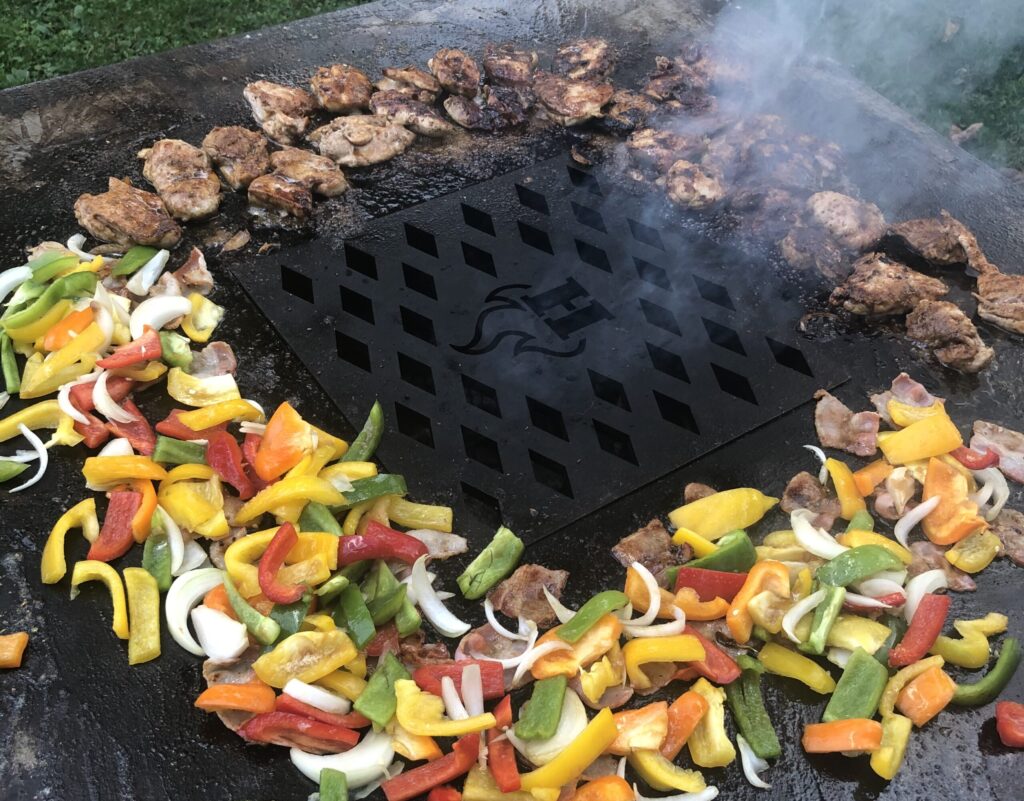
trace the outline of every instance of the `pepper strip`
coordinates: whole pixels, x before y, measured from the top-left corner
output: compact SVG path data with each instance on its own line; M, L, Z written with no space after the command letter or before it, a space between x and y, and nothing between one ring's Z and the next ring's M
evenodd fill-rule
M994 665L984 678L971 684L958 684L951 702L959 706L978 706L986 704L995 699L1011 680L1021 660L1021 646L1016 638L1008 637L1003 643L999 657Z
M799 680L811 689L821 694L830 694L835 690L836 684L830 674L814 661L804 656L770 641L763 647L758 655L759 660L770 673Z
M908 629L900 643L889 652L889 667L904 667L924 658L935 643L944 626L951 603L951 598L947 595L928 593L922 598Z
M409 674L405 667L389 651L380 661L377 668L355 703L355 710L380 727L387 725L395 716L398 702L396 691L397 682L410 679ZM411 734L419 734L410 730L402 724Z
M75 598L79 592L78 588L81 583L95 580L103 582L107 587L111 597L113 608L113 616L112 627L115 634L121 639L129 639L129 623L123 582L117 571L105 562L88 560L77 562L72 572L71 587L71 598Z
M560 788L576 780L611 744L617 736L617 730L611 710L604 708L589 723L584 730L557 756L550 762L543 766L523 775L520 780L522 789L531 791L535 789Z
M160 591L156 579L144 568L130 567L124 570L124 581L128 598L130 621L130 634L128 644L128 657L129 665L141 664L156 658L161 654L160 625Z
M609 590L597 594L587 601L568 622L559 627L557 636L564 641L571 643L575 643L594 625L605 615L616 611L625 607L629 600L623 592Z
M930 652L942 656L947 663L970 669L976 669L986 666L990 656L989 637L1006 631L1009 619L1004 615L997 613L989 613L984 618L973 620L955 620L953 626L961 636L959 640L944 635L937 638Z
M110 501L99 536L92 544L87 555L87 559L108 562L124 555L135 542L132 525L133 519L141 507L142 499L141 494L133 491L115 491L110 493Z
M340 461L344 462L353 461L368 461L375 452L383 433L383 411L379 402L375 401L372 406L362 429L346 452L342 455Z
M909 719L901 715L892 714L882 720L882 739L880 747L871 754L870 765L875 774L888 781L894 778L902 764L913 725Z
M859 647L852 654L824 711L823 721L828 722L835 720L851 718L873 718L888 680L888 672L883 664Z
M89 542L95 541L99 534L99 525L96 513L95 498L87 498L64 513L54 526L44 546L41 563L41 577L44 584L52 584L61 580L66 573L65 545L67 532L74 528L81 528L83 536Z
M265 596L276 604L292 604L301 598L305 588L301 585L288 585L281 583L278 575L290 550L298 543L298 536L292 523L285 523L277 530L260 559L258 571L258 577L260 588Z
M781 755L781 747L764 704L760 684L760 676L766 669L758 660L744 654L737 657L737 662L742 671L741 678L726 687L726 697L737 726L743 736L747 740L755 754L763 759L774 758Z
M428 790L453 780L467 773L476 763L479 752L480 737L477 732L460 738L453 746L453 751L440 759L401 774L382 783L381 787L388 801L405 801L425 794Z
M771 560L756 563L749 571L747 580L734 598L727 614L726 621L735 641L741 645L749 641L753 627L753 620L747 608L747 604L755 596L765 591L770 591L783 598L790 598L790 585L788 568L780 562Z
M345 497L328 482L313 476L297 476L283 479L267 487L246 503L235 515L235 520L238 525L244 525L256 519L263 514L284 504L294 501L310 502L314 501L331 506L337 506L345 503Z
M704 660L706 654L704 648L696 637L684 634L657 638L640 638L634 639L625 644L622 649L627 674L634 687L646 690L653 685L641 668L643 664L654 662L694 662Z
M850 469L845 463L833 458L827 458L825 465L832 479L841 508L840 517L846 520L851 520L856 513L866 511L866 505L863 497L856 483L854 475Z
M899 694L905 685L922 673L934 666L942 667L944 663L942 656L933 656L914 663L897 672L888 681L879 703L879 712L883 719L892 715Z
M0 442L4 442L20 435L20 425L24 425L31 430L58 428L63 414L57 400L47 400L32 405L9 415L0 421Z
M708 704L708 709L701 718L687 742L690 755L694 763L702 767L724 767L735 760L736 752L725 729L725 702L726 694L724 690L711 684L706 679L702 678L693 684L691 690L702 696Z
M826 584L823 588L825 595L823 601L815 608L809 636L806 641L797 646L803 652L819 655L824 652L828 636L838 617L843 605L846 595L846 589L842 586L831 586Z
M496 727L487 731L487 758L488 768L501 793L510 793L520 790L521 780L516 761L516 752L510 740L503 736L504 730L512 725L511 696L506 695L495 707L494 712L497 723Z

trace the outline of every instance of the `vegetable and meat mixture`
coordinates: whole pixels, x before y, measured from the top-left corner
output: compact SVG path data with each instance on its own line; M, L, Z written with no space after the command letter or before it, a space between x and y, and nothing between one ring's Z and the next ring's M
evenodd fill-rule
M754 487L687 486L684 504L619 541L611 554L623 568L616 586L600 587L576 610L560 602L569 573L522 562L524 543L505 526L470 559L453 587L441 587L431 563L467 554L449 507L410 501L407 477L380 472L373 458L386 424L378 403L351 444L312 424L287 402L270 411L238 392L235 354L213 336L226 311L207 298L214 282L198 250L172 272L167 251L137 246L117 258L93 257L73 241L37 247L26 265L1 273L4 392L32 402L0 420L0 443L22 435L32 447L0 458L0 479L26 491L45 475L50 447L83 444L94 451L81 469L89 494L58 516L45 543L39 574L45 584L101 582L110 596L112 629L134 665L160 657L162 622L177 645L202 659L207 688L193 702L251 744L286 746L293 764L331 801L380 786L388 799L643 799L639 788L693 801L717 796L700 771L737 762L753 786L766 788L783 739L799 737L805 752L867 756L871 771L888 781L896 777L911 737L940 737L928 723L949 706L991 705L1014 674L1022 655L1003 612L963 620L953 596L1000 555L1022 562L1020 514L1007 509L1008 477L1019 482L1024 435L988 421L976 421L968 444L943 402L904 373L871 400L877 410L855 412L821 391L814 418L820 441L837 455L807 445L822 461L819 474L799 473L776 499ZM798 732L777 729L762 694L763 684L795 680L825 698L822 719ZM1022 704L1003 698L996 707L996 730L1006 748L1024 746ZM178 407L153 425L132 398L165 391ZM22 631L0 637L0 667L20 667L29 637ZM473 629L444 603L456 593L482 605L487 624ZM87 557L68 568L65 541L76 530L89 544ZM788 516L788 528L767 532L764 519L778 505ZM117 568L117 560L141 547L142 567ZM125 281L121 293L107 289L112 277Z

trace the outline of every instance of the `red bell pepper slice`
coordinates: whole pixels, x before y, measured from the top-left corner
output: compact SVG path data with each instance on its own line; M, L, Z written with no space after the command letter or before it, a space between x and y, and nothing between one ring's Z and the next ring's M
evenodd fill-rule
M374 636L367 644L365 649L368 656L379 657L388 652L396 654L400 651L400 643L396 626L390 622L377 630Z
M364 533L339 538L339 550L338 565L342 566L369 559L397 559L412 565L420 556L427 554L428 550L424 543L415 538L387 527L371 519L368 524Z
M951 596L928 593L924 595L905 634L897 646L890 651L888 663L890 667L904 667L924 658L941 633L946 620L951 603Z
M359 741L360 736L357 731L290 713L276 711L257 715L246 722L237 730L238 734L248 741L259 742L273 742L278 734L295 733L349 748Z
M365 728L372 722L356 711L341 715L327 712L316 707L298 700L287 694L283 693L276 698L274 711L299 715L333 725L351 729Z
M406 801L425 794L437 786L451 781L467 773L476 763L479 752L480 737L478 732L461 737L454 745L452 752L434 761L405 772L384 782L381 786L388 801Z
M476 664L480 666L484 700L500 699L504 694L504 672L499 662L488 660L467 659L446 663L424 665L413 671L412 678L422 690L441 697L441 682L444 677L452 678L457 691L461 693L462 674L465 667Z
M688 624L684 629L684 633L696 637L704 648L705 652L705 659L699 662L693 662L689 665L698 674L719 685L725 685L731 683L740 677L742 671L733 659L715 643Z
M447 785L444 785L433 788L427 796L427 801L461 801L462 795L459 791L452 787Z
M675 585L676 593L685 586L696 591L701 602L713 601L717 596L731 602L745 582L747 577L747 573L735 573L699 568L695 568L683 566L678 569Z
M112 491L110 497L107 512L99 535L88 551L87 559L108 562L123 555L130 549L134 542L132 522L142 503L142 494L132 491Z
M110 431L102 420L87 411L80 411L88 419L88 425L75 421L74 426L76 433L83 437L84 443L88 448L97 448L106 442L110 435Z
M90 412L95 408L92 395L93 391L93 382L81 384L77 384L71 388L69 395L72 405L83 413ZM134 385L132 380L122 376L109 376L107 383L107 390L114 402L118 403L128 395Z
M108 421L105 426L116 437L121 437L127 439L135 451L143 455L152 455L156 442L156 435L149 423L135 404L130 399L126 398L118 405L124 410L134 415L136 419L127 423Z
M104 369L112 369L128 367L141 363L151 361L162 357L162 345L158 332L146 325L142 336L124 345L119 346L109 356L96 362L96 365Z
M959 446L949 454L970 470L978 470L999 465L1000 459L999 454L993 450L983 452L979 452L965 446Z
M285 557L298 541L298 536L294 527L289 521L280 526L260 559L258 571L258 580L262 593L270 600L278 604L289 604L298 601L302 596L306 588L302 585L286 585L278 582L278 574L285 561Z
M245 470L242 460L242 453L241 449L233 436L225 431L213 431L207 435L206 462L218 475L221 479L236 489L241 500L249 500L255 493L255 489Z
M515 750L510 740L503 736L504 730L512 725L511 697L506 694L493 711L498 725L487 732L488 752L488 768L498 787L504 793L510 793L519 790L521 786L521 778L517 766Z
M1012 748L1024 748L1024 704L1010 701L999 701L996 705L996 726L998 735L1003 745Z
M262 438L260 435L253 433L247 433L243 439L242 452L245 463L246 472L252 482L255 492L259 492L268 486L272 483L265 480L258 476L255 470L254 463Z
M155 427L157 432L165 436L186 441L200 439L209 439L210 434L227 431L227 423L223 423L198 431L192 429L180 422L179 417L185 410L173 409L165 420L158 422Z

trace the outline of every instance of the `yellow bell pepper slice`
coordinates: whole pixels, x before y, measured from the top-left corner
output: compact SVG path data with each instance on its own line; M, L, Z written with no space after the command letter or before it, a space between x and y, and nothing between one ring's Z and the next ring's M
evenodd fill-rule
M552 651L539 658L531 667L532 676L538 680L556 675L575 676L582 667L588 666L608 652L618 643L622 630L622 623L614 614L607 614L602 617L574 643L567 649ZM560 626L547 631L537 642L537 646L551 641L560 642L558 636Z
M466 776L461 794L461 801L547 801L547 797L541 793L537 795L523 790L518 790L510 792L502 792L498 786L490 771L477 765L471 768ZM400 753L397 742L394 749Z
M112 630L121 639L129 639L129 624L124 587L120 576L115 569L106 563L94 560L84 560L76 563L72 573L71 586L71 598L75 598L79 592L78 588L80 584L90 581L101 581L106 585L111 597L113 609Z
M887 401L887 409L894 425L900 428L904 428L916 422L932 417L945 414L944 401L937 401L930 405L924 407L909 405L894 398Z
M224 500L219 480L214 476L204 480L183 480L177 477L162 482L158 491L158 502L178 525L192 531L197 531L209 521L214 520L218 513L222 513ZM220 536L227 535L226 522L224 520L224 530Z
M77 433L74 427L75 421L64 413L61 418L56 430L47 444L52 444L73 447L84 441L84 437Z
M691 793L700 792L706 788L704 777L697 771L682 768L667 759L656 750L635 749L627 757L629 764L640 776L643 780L655 790L662 791L675 790Z
M963 444L961 434L946 412L943 411L915 422L897 432L890 432L888 436L879 438L878 444L889 464L902 465L915 461L946 454Z
M82 473L88 483L96 485L108 485L133 479L163 480L168 476L166 470L146 456L133 455L131 456L104 456L87 458L82 469Z
M428 529L445 533L452 533L453 513L452 507L414 503L397 496L392 496L388 505L388 517L394 522L408 529Z
M178 465L168 471L162 482L162 486L168 486L179 481L195 480L206 481L218 478L216 473L210 466L203 464L190 464Z
M421 690L413 680L400 679L395 682L395 690L397 702L396 719L399 725L412 734L424 736L457 737L467 734L484 731L497 725L493 713L485 713L458 720L445 718L445 706L442 698Z
M64 318L71 308L71 302L65 299L59 301L45 314L37 320L22 327L6 329L7 335L15 342L21 344L29 344L44 336L51 328Z
M42 354L34 353L26 362L22 377L22 386L18 396L23 399L35 399L56 392L60 387L69 382L79 378L93 370L98 356L94 353L83 355L80 361L71 364L58 370L50 370L45 364Z
M353 701L357 700L365 690L367 683L363 677L358 676L346 669L335 671L319 679L314 683Z
M806 597L810 594L813 580L811 571L808 567L804 567L798 572L796 580L793 585L793 600L799 600Z
M582 690L587 699L596 704L608 688L621 685L625 677L624 659L619 644L616 642L608 653L588 669L580 672L579 677Z
M736 751L728 737L725 727L725 690L713 685L705 678L701 678L691 686L691 690L702 696L708 702L708 708L687 740L687 744L691 758L695 764L705 768L724 767L736 759Z
M232 543L224 553L225 568L240 593L247 598L259 594L258 571L257 563L276 533L277 527L244 536ZM329 572L337 568L338 538L330 534L318 532L302 532L297 535L297 541L286 557L286 564L295 564L319 557Z
M337 628L332 616L322 613L308 615L305 617L302 624L303 630L311 630L325 632L333 630Z
M345 669L360 678L366 678L367 674L366 652L360 651L356 657L347 665Z
M768 672L778 675L799 680L811 689L821 694L830 694L835 690L836 682L827 671L811 659L776 643L767 643L761 650L758 657Z
M204 343L208 342L216 328L225 315L225 309L202 295L194 292L188 298L192 307L192 311L181 320L181 330L193 341L199 343Z
M66 573L65 542L68 531L74 528L81 528L83 535L88 542L95 541L99 533L99 526L94 498L87 498L64 513L53 527L44 546L41 563L41 581L46 584L58 583Z
M310 683L320 680L333 673L353 659L358 651L345 632L336 629L328 632L310 631L294 633L279 643L270 651L259 657L253 664L253 670L261 680L273 687L282 688L291 678Z
M897 714L892 714L882 719L882 739L881 746L870 755L870 767L878 776L889 781L893 779L902 765L910 735L913 727L912 721L908 718Z
M698 639L690 635L683 634L663 637L639 638L628 641L622 649L626 671L633 686L642 689L649 689L653 684L640 667L651 662L681 662L702 661L705 657L705 649Z
M318 502L330 506L339 506L345 503L344 496L328 482L318 477L308 476L299 476L281 480L261 491L238 511L235 516L235 522L239 525L244 525L272 509L293 501Z
M311 426L312 431L318 445L325 445L331 448L333 452L331 458L327 461L332 461L339 458L347 453L349 446L348 442L329 433L315 426ZM348 464L355 464L353 461Z
M113 375L116 375L131 379L139 383L147 383L158 379L168 372L168 366L159 361L151 361L144 365L135 365L128 367L115 368L110 371Z
M912 562L913 556L910 551L891 538L877 532L862 530L853 530L842 533L836 538L839 543L849 548L858 547L864 545L876 545L885 549L901 560L904 564L908 565Z
M750 488L738 488L716 493L673 510L668 516L675 529L687 529L708 540L714 541L734 530L747 528L758 522L771 509L778 503L778 499L766 496L758 490Z
M945 558L955 567L968 573L976 573L982 570L990 564L998 554L1002 546L1000 538L991 531L979 531L971 534L958 542L945 553Z
M900 693L909 682L933 667L941 667L945 664L942 656L935 655L918 661L900 670L888 680L880 700L878 711L883 720L893 715L896 702Z
M167 372L167 392L172 398L180 403L194 407L202 407L209 406L229 400L242 399L234 378L231 374L204 378L198 378L187 373L179 368L175 367Z
M106 340L104 333L98 324L94 322L89 325L66 345L48 356L44 360L38 378L42 379L55 374L81 360L87 354L95 353L102 347Z
M861 648L870 654L874 654L891 633L890 629L882 623L858 615L840 614L836 619L826 639L827 645L852 651ZM812 623L812 615L806 615L795 627L794 631L801 641L806 641L809 636Z
M617 730L611 710L604 708L588 723L586 728L557 756L550 762L543 766L521 776L521 788L526 791L560 788L575 781L608 747L616 738Z
M371 462L364 462L352 461L350 462L337 462L326 467L317 475L322 479L331 482L339 476L349 481L376 476L378 472L377 466Z
M985 666L989 662L990 652L989 637L1006 631L1008 624L1008 616L998 613L990 613L983 618L972 620L954 620L953 626L962 637L956 639L943 635L939 636L930 650L931 654L940 656L948 663L970 669L977 669Z
M857 512L866 510L866 503L857 488L852 470L843 462L829 457L826 461L826 467L833 482L841 508L840 515L843 519L850 520Z
M127 593L130 622L130 634L128 644L128 656L129 666L151 661L161 654L160 628L160 593L156 578L143 568L130 567L124 569L124 581Z
M0 421L0 443L21 435L18 427L23 424L31 430L58 428L63 414L60 409L57 400L48 400L32 405L13 413Z
M343 535L350 536L357 533L361 521L363 516L371 507L375 503L372 499L355 505L347 512L342 525Z
M392 744L396 753L405 758L412 761L431 761L439 758L443 755L441 749L432 737L412 734L394 720L385 728L392 737Z
M718 547L714 542L687 528L680 528L673 534L673 541L679 545L689 545L697 558L707 556L717 551Z
M222 539L230 534L230 527L227 521L224 511L220 509L212 517L195 527L194 533L207 539L216 540Z

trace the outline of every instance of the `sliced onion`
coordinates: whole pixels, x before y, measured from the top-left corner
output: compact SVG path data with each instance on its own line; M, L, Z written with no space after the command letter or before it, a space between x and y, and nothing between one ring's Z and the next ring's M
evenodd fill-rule
M563 605L547 588L546 586L542 586L545 597L552 610L558 619L560 623L566 623L575 616L576 612Z
M546 740L523 740L515 735L513 727L507 730L508 738L515 748L534 765L542 766L550 762L567 748L582 732L586 727L588 722L586 708L577 694L568 689L563 696L561 714L554 734Z
M177 576L184 572L182 568L184 558L185 546L183 536L178 525L164 508L158 504L154 514L160 514L163 527L167 537L170 554L172 575Z
M510 640L528 640L528 633L518 633L510 631L498 621L494 613L493 605L488 596L484 602L484 608L486 619L493 629L501 636Z
M476 659L497 662L504 669L518 668L519 666L528 655L535 644L539 633L535 624L531 621L528 621L526 646L521 654L515 657L503 659L478 654L470 652L469 657Z
M945 573L940 569L934 569L919 574L909 581L906 587L906 601L904 607L904 616L907 622L911 622L924 595L943 589L948 588L948 581Z
M246 434L253 433L262 436L266 433L266 423L257 423L249 421L244 421L238 425L241 433Z
M414 593L417 604L437 631L443 636L451 638L460 637L469 631L471 625L459 619L447 609L432 587L426 569L426 563L427 555L418 557L412 568L410 586Z
M908 573L907 569L899 569L901 570L887 571L881 571L871 576L870 579L878 579L890 581L896 583L902 588L907 579Z
M86 239L85 235L79 233L70 237L66 242L65 246L67 250L75 254L83 261L90 262L96 257L96 254L91 254L83 249Z
M209 565L207 554L201 546L192 539L184 543L182 562L179 569L181 573L183 573Z
M209 658L222 661L234 659L243 653L249 646L249 639L245 625L231 618L221 611L200 604L191 610L191 619L201 648Z
M108 293L110 300L110 306L112 313L119 324L128 326L130 322L131 300L125 297L118 295L111 295Z
M853 653L851 650L837 647L830 647L827 652L826 659L833 664L841 668L845 669L846 666Z
M649 626L655 621L660 610L661 600L660 588L653 574L643 565L637 561L633 561L630 566L641 577L648 592L649 598L647 611L639 617L626 622L632 627Z
M322 687L304 682L298 679L293 678L286 683L283 689L284 693L303 703L307 704L328 713L342 715L347 714L351 708L350 701Z
M105 351L109 348L112 343L114 333L115 325L113 317L110 311L101 305L97 304L91 304L94 311L96 324L100 329L104 337L104 341L98 350Z
M873 609L891 609L901 604L894 605L885 603L875 598L862 594L847 592L845 596L845 601L852 605L864 608Z
M97 371L62 385L58 393L58 404L62 412L75 421L87 426L89 422L87 417L72 404L70 398L70 391L76 385L95 382L99 377L102 371Z
M359 801L377 790L385 780L392 778L401 774L407 765L395 759L388 767L384 769L382 776L350 794L351 798L355 801ZM481 752L485 749L481 747ZM319 793L318 797L317 801L319 801Z
M466 710L470 716L484 715L484 703L481 668L479 664L472 664L463 668L461 685L462 697Z
M784 616L782 622L782 629L791 641L798 644L802 642L796 634L795 627L805 615L812 611L824 601L825 595L825 590L819 590L798 601Z
M623 779L625 778L625 773L627 758L622 756L618 762L615 775Z
M840 544L828 533L822 529L814 526L811 521L816 515L807 509L797 509L790 514L791 526L797 541L804 550L814 555L827 560L831 559L848 550L848 548Z
M1009 498L1010 492L1006 478L998 468L993 467L973 472L974 478L982 483L982 488L972 499L980 506L987 504L989 498L993 498L991 506L984 513L985 519L992 522L1001 511Z
M768 769L769 765L767 761L755 754L752 748L741 734L737 734L737 743L739 748L743 772L748 782L757 789L770 789L771 785L760 778L759 773Z
M539 645L535 646L523 654L522 658L513 675L512 686L516 686L534 663L547 654L555 651L562 650L571 649L572 646L568 643L563 641L550 641Z
M146 295L159 278L169 258L169 251L161 249L155 255L133 274L131 278L126 284L126 288L133 294L139 296Z
M627 635L634 638L671 636L684 633L686 625L686 617L684 611L678 607L673 607L672 612L674 620L670 622L645 626L626 625L623 630Z
M897 521L894 527L894 537L904 548L908 548L908 538L911 531L929 514L939 505L942 497L937 495L919 504Z
M454 534L436 531L431 529L415 529L403 532L407 535L419 540L427 546L429 557L435 559L445 559L468 552L468 543L465 538ZM346 490L336 484L336 488L343 494Z
M19 425L19 431L30 443L38 456L39 463L35 474L30 478L21 484L9 490L11 494L21 491L30 487L39 482L47 470L48 464L48 453L41 439L30 429L23 423Z
M26 265L0 272L0 301L2 301L11 293L31 277L33 271Z
M827 484L829 475L826 464L827 460L827 456L820 447L813 445L803 445L802 447L815 455L821 463L818 475L819 482L823 487Z
M0 410L2 410L7 404L9 402L10 396L6 391L0 391Z
M362 787L381 778L388 769L395 756L390 734L369 730L360 743L351 749L342 753L325 755L313 755L296 748L290 749L290 756L295 767L309 779L318 783L322 768L333 768L345 774L350 788Z
M158 332L168 323L191 312L191 303L186 297L164 295L147 299L138 305L130 317L129 328L132 339L137 339L143 335L146 325Z
M469 714L461 700L452 678L448 676L444 676L441 680L441 696L445 706L447 717L453 720L463 720L468 718Z
M117 456L129 456L134 455L134 451L129 440L125 438L116 438L109 441L97 454L98 457Z
M859 582L855 587L858 593L872 599L894 594L897 593L905 593L902 584L885 578L872 577Z
M94 405L97 411L109 420L121 423L130 423L137 420L137 416L120 407L112 398L107 387L107 382L109 375L109 371L105 371L98 376L93 386L92 396Z
M197 656L205 656L205 651L193 638L188 628L188 618L192 608L200 602L207 592L223 583L223 572L215 568L204 568L184 573L174 581L168 591L165 601L165 616L168 629L173 639L184 649Z
M670 796L650 797L646 797L641 794L636 784L633 784L634 796L634 801L713 801L719 794L718 788L713 786L708 786L704 790L697 792L675 794Z

